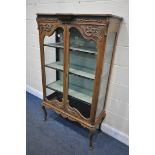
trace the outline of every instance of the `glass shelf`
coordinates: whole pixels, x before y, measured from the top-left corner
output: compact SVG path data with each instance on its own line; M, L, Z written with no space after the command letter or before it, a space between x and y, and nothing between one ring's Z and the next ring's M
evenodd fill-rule
M47 85L46 87L52 90L60 92L63 92L63 82L60 80L53 82Z
M69 69L69 72L73 74L87 78L94 80L95 78L95 73L93 72L94 71L88 68L85 68L81 66L77 65L71 65ZM63 66L61 62L59 61L45 65L46 67L58 70L63 71Z
M79 51L87 53L94 54L96 55L96 49L92 47L83 46L79 46L75 44L72 44L72 46L70 46L70 50L75 51ZM47 43L43 45L45 46L57 48L64 48L64 43L60 42L56 43Z
M69 93L69 95L76 98L86 102L90 104L91 104L92 100L92 95L87 95L91 93L90 92L89 89L82 88L77 86L78 85L70 84ZM56 81L47 85L46 87L52 90L60 92L63 92L63 82L61 80L57 80L59 81ZM79 89L82 90L82 93L78 91Z
M64 48L64 43L62 42L59 42L55 43L44 43L44 46L52 47L57 48Z

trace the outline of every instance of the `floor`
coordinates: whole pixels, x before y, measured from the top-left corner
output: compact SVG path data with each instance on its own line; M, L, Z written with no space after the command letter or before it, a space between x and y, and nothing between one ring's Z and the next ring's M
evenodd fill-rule
M94 149L90 150L88 146L89 139L88 138L88 130L82 127L78 124L65 119L51 110L47 110L48 114L47 121L43 122L43 114L40 104L41 106L41 100L38 98L34 96L29 93L26 93L26 101L27 119L26 117L27 135L26 133L27 140L26 145L27 155L127 155L129 154L129 150L128 146L127 146L106 134L99 131L95 134L93 141L94 141Z

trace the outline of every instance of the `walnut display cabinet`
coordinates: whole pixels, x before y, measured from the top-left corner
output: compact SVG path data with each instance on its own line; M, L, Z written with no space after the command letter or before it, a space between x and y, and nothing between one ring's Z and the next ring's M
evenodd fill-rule
M42 75L43 97L42 109L43 109L45 115L44 119L46 120L47 116L46 108L52 109L65 118L80 123L84 127L88 128L90 132L90 147L92 147L92 137L94 132L100 125L106 115L106 111L105 110L109 84L112 67L115 48L119 29L122 18L113 15L105 14L101 15L75 14L37 14L37 20L39 32L40 46L41 63Z

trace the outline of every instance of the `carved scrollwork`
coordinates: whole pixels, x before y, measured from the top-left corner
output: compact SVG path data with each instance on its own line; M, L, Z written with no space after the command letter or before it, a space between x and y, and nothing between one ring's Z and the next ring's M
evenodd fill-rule
M50 35L55 31L56 27L57 26L50 24L52 23L40 23L38 28L41 35L43 32L44 34L49 36Z
M85 35L89 37L101 39L103 38L103 31L104 27L102 26L81 26L84 31Z
M101 17L97 18L87 17L83 17L79 18L75 18L75 20L71 23L76 24L81 25L79 24L88 25L88 24L95 25L101 25L105 26L107 24L107 20L106 19Z
M69 104L69 101L66 106L66 110L69 114L73 115L78 118L81 119L88 121L91 119L89 118L85 118L78 110L73 107L72 108Z
M65 118L67 118L72 121L75 121L79 123L84 127L87 128L91 128L91 124L90 126L88 125L87 125L81 121L84 117L77 111L75 110L77 109L72 110L74 109L71 110L68 106L66 110L64 110L64 104L62 102L54 101L48 102L50 101L45 100L43 103L43 104L46 108L50 108L55 109L55 111L58 115L59 114ZM78 120L74 118L79 118ZM56 106L56 109L55 108ZM72 117L73 116L75 117Z
M77 25L79 26L75 25L70 26L73 27L75 27L76 28L80 31L84 38L89 39L87 40L91 40L98 41L99 39L99 41L103 39L105 35L106 31L106 27L104 26L89 25Z
M43 104L46 108L50 108L55 109L55 111L58 115L59 114L65 118L67 118L72 121L75 121L79 123L84 127L90 129L96 127L94 126L88 125L90 121L90 118L88 118L88 119L82 116L80 112L76 109L69 106L69 103L67 103L66 107L64 110L64 106L63 102L60 102L56 100L55 101L51 101L45 100L43 103ZM86 123L82 122L83 119ZM79 119L74 119L77 118ZM56 109L55 108L56 106Z
M52 27L52 25L48 24L40 24L39 26L39 30L41 34L43 31L48 32L50 32Z
M58 102L56 99L54 102L53 100L53 105L58 108L62 109L64 106L65 105L61 102Z
M50 101L46 100L47 103L51 105L60 109L63 109L64 107L64 106L63 102L60 102L56 100Z
M103 19L99 18L100 19L87 18L77 18L76 21L82 23L94 22L97 23L103 23L104 22Z
M69 120L74 121L80 123L84 128L91 128L90 126L88 126L80 121L78 121L72 117L71 116L67 115L60 112L56 111L57 114L60 114L61 116L65 118L68 118ZM92 128L93 128L93 127Z

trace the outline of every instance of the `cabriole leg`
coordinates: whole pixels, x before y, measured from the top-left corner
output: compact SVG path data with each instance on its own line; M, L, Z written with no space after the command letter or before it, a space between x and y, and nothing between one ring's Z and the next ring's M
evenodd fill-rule
M101 122L99 125L99 131L101 131Z
M42 105L42 107L44 114L44 119L42 120L46 121L47 117L47 112L44 105L43 107Z
M95 131L96 130L89 130L89 148L92 149L93 149L93 138Z
M105 117L103 117L99 125L99 129L98 127L99 131L101 131L101 126L103 121Z

